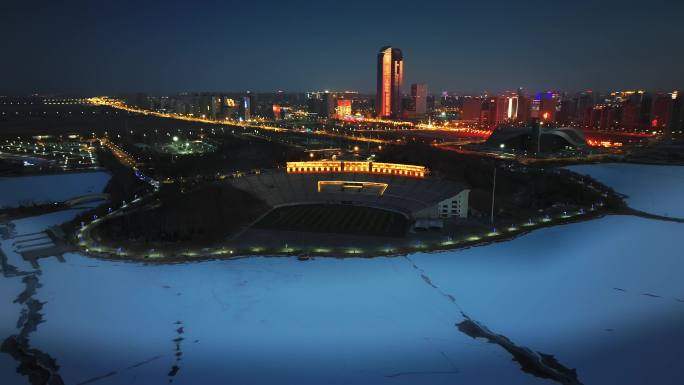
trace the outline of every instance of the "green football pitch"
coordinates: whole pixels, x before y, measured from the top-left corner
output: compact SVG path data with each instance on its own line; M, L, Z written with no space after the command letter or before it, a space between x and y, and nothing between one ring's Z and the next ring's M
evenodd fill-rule
M258 228L294 231L334 233L361 235L383 236L400 237L404 235L408 227L408 221L403 215L393 212L375 208L347 205L299 205L297 206L287 206L274 209L254 226Z

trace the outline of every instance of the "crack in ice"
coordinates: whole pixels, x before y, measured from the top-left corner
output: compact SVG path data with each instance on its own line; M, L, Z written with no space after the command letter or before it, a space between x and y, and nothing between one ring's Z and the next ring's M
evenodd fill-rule
M522 371L538 377L552 380L565 385L582 385L577 376L576 369L568 368L559 363L553 355L533 351L526 347L517 345L505 336L493 332L478 322L471 319L458 304L454 296L443 291L440 287L436 285L423 269L418 266L409 256L404 256L419 273L423 281L432 288L436 290L458 308L464 320L456 325L457 329L463 333L473 338L484 338L490 343L496 344L508 352L519 365ZM395 377L403 375L420 374L455 373L455 370L443 372L400 372L386 377ZM619 287L614 290L625 291ZM449 362L448 357L442 353Z

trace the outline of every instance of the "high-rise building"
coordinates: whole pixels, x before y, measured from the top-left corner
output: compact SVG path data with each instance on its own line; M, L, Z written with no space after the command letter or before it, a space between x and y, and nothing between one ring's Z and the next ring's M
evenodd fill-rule
M558 102L556 98L541 98L539 106L539 114L538 116L540 120L554 122L556 119L556 109Z
M620 127L630 130L636 129L641 126L640 121L640 107L639 103L631 100L627 100L622 106L620 122Z
M531 116L531 99L521 94L519 94L518 98L517 119L514 120L517 122L526 123L530 120Z
M336 113L336 106L337 94L327 91L320 91L318 92L311 92L307 93L307 103L309 112L317 114L320 118L332 118Z
M650 117L651 121L650 128L668 131L672 118L672 111L676 94L674 99L670 93L663 93L661 94L657 94L653 100Z
M588 115L591 115L593 109L594 103L594 98L593 91L588 90L578 94L576 97L576 101L575 114L574 120L577 122L585 122L588 120L584 118Z
M684 129L684 96L674 91L673 96L674 99L672 112L673 110L671 125L671 131L675 133L681 134Z
M475 123L479 123L482 109L483 105L483 99L476 97L468 97L463 99L463 106L461 116L461 120L474 121Z
M559 124L563 125L567 125L572 122L572 117L575 113L574 108L575 106L572 100L565 98L560 101L560 105L558 111L556 115L556 120Z
M251 108L252 103L251 99L251 95L248 95L243 97L240 107L241 117L244 121L249 121L251 118Z
M422 83L418 84L411 84L411 97L413 101L414 108L414 112L416 116L421 116L426 114L427 110L427 85Z
M506 112L505 113L506 119L510 121L516 121L518 117L519 97L516 95L506 96L505 108Z
M425 115L427 111L427 86L424 84L411 84L411 93L410 98L404 99L402 104L403 106L403 116L406 118L413 118L420 117Z
M610 105L606 105L601 111L600 118L600 126L599 128L604 130L609 129L613 129L617 124L617 117L616 108Z
M586 110L584 116L584 126L587 128L599 128L600 126L602 111L606 106L601 104L596 104L591 108Z
M377 56L377 81L376 112L377 116L384 117L399 117L401 114L402 96L403 76L403 56L401 50L390 46L382 47Z
M495 126L505 121L507 112L506 105L506 98L501 96L494 96L487 99L485 103L487 108L483 108L483 114L481 115L481 119L480 123L491 127ZM486 115L484 112L486 109Z

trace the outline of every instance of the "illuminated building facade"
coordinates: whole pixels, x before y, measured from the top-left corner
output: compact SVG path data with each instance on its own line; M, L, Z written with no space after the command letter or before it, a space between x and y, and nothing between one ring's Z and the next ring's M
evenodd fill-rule
M352 101L347 99L338 99L337 102L336 113L336 117L339 119L343 119L347 116L351 116L352 114Z
M516 95L506 97L505 109L506 111L506 119L509 121L517 121L518 117L519 97Z
M282 107L278 104L273 104L272 108L273 114L273 119L276 120L282 120Z
M403 69L403 56L401 50L390 46L386 46L381 49L377 56L377 83L376 106L376 114L380 117L401 117L402 91L404 70Z
M301 162L287 162L286 169L288 173L317 173L344 172L367 173L416 177L422 178L426 176L428 172L427 168L423 166L389 163L384 163L360 161L305 161Z
M251 96L244 96L240 107L241 113L241 118L245 121L249 121L251 118Z
M380 163L364 161L303 161L286 163L286 172L261 173L228 179L229 183L240 189L252 192L271 207L311 204L341 204L347 206L366 206L399 213L416 222L426 219L466 218L468 214L468 201L469 187L458 182L437 177L426 178L428 171L424 166L389 163Z

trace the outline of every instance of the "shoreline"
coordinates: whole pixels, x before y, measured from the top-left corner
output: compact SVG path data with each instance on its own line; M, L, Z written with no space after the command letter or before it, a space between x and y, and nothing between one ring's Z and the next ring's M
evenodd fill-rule
M284 243L284 247L270 245L265 247L258 244L242 244L232 237L224 238L223 243L216 241L203 245L151 244L149 248L128 250L112 245L126 245L126 239L115 240L109 239L102 243L93 238L93 229L109 217L125 215L135 210L139 210L150 195L139 198L99 218L95 218L73 232L68 238L79 251L90 257L102 259L151 263L183 263L191 261L226 259L263 255L298 257L304 261L313 257L338 258L365 258L401 256L418 252L439 252L455 250L509 240L541 228L594 219L611 214L619 214L627 208L623 195L594 179L568 170L553 167L550 172L557 173L563 171L569 173L568 179L584 189L599 193L597 200L580 204L569 204L565 212L563 207L558 208L548 207L542 211L536 211L533 215L500 224L496 227L485 230L490 224L474 230L462 233L441 234L438 240L434 238L410 240L404 238L397 242L377 242L371 247L358 247L336 244L313 244L309 242L299 246L297 241Z
M234 248L227 252L216 253L216 251L198 255L175 255L167 257L135 257L109 252L100 252L79 248L79 252L88 257L103 260L150 264L178 264L219 260L230 260L254 257L281 258L304 257L303 261L316 258L334 258L338 259L357 258L387 258L400 257L419 252L428 253L440 253L460 250L502 242L506 242L528 234L536 230L582 222L602 218L608 215L635 215L616 211L597 209L596 210L579 214L571 215L555 221L541 222L526 226L520 226L514 230L485 234L478 236L472 235L460 240L446 241L439 245L393 248L386 251L362 252L357 252L353 249L343 248L326 252L314 251L323 247L295 248L287 251L283 250L265 248L257 250Z

